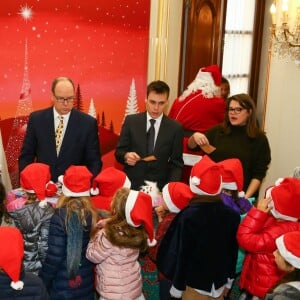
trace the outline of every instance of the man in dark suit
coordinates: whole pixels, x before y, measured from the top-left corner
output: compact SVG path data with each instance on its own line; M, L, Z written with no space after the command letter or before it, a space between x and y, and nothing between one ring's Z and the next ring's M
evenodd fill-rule
M171 119L163 113L168 104L169 91L169 87L164 81L154 81L149 84L147 88L146 111L141 113L126 116L115 152L115 156L118 162L124 164L124 169L131 182L131 189L139 189L143 185L145 180L156 182L160 190L167 183L171 181L180 181L182 173L183 164L182 151L183 131L182 127L178 122ZM154 126L155 131L154 138L154 149L148 149L149 145L148 136L151 130L151 119L155 119Z
M48 108L34 112L30 114L24 141L19 158L19 171L21 172L27 165L36 161L44 163L50 166L52 180L56 182L59 176L64 174L65 170L71 165L85 165L95 176L100 172L102 165L98 135L98 128L96 119L82 112L73 108L73 103L75 96L75 86L71 79L64 77L58 77L53 81L51 90L52 92L53 107ZM60 118L62 118L62 125L60 128Z

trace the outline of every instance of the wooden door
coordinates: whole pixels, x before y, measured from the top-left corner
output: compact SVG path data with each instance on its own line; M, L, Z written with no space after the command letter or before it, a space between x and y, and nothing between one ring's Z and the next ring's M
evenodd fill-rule
M181 93L194 79L200 68L206 66L217 63L221 69L222 55L222 38L224 30L225 18L222 17L226 8L227 1L221 0L188 0L184 2L183 9L183 15L181 57L179 87L179 93Z

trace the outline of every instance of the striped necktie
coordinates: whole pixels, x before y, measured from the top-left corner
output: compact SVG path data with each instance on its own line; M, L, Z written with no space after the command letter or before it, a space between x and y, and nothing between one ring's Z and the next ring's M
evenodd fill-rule
M63 118L63 116L59 116L58 119L59 117L59 123L56 129L55 133L56 149L58 155L59 153L62 141L64 125Z

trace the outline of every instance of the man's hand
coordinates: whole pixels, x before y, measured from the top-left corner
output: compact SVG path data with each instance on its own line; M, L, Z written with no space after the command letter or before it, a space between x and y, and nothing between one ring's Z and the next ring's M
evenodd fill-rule
M137 162L141 160L141 157L135 152L127 152L125 155L125 163L131 166L134 166Z

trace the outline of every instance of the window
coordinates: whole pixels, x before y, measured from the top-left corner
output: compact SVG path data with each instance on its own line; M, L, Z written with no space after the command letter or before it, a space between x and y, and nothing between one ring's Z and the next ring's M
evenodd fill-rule
M249 93L251 68L252 54L254 35L254 28L256 0L227 0L226 20L225 27L223 58L222 72L223 76L229 80L231 89L231 95L242 93Z

